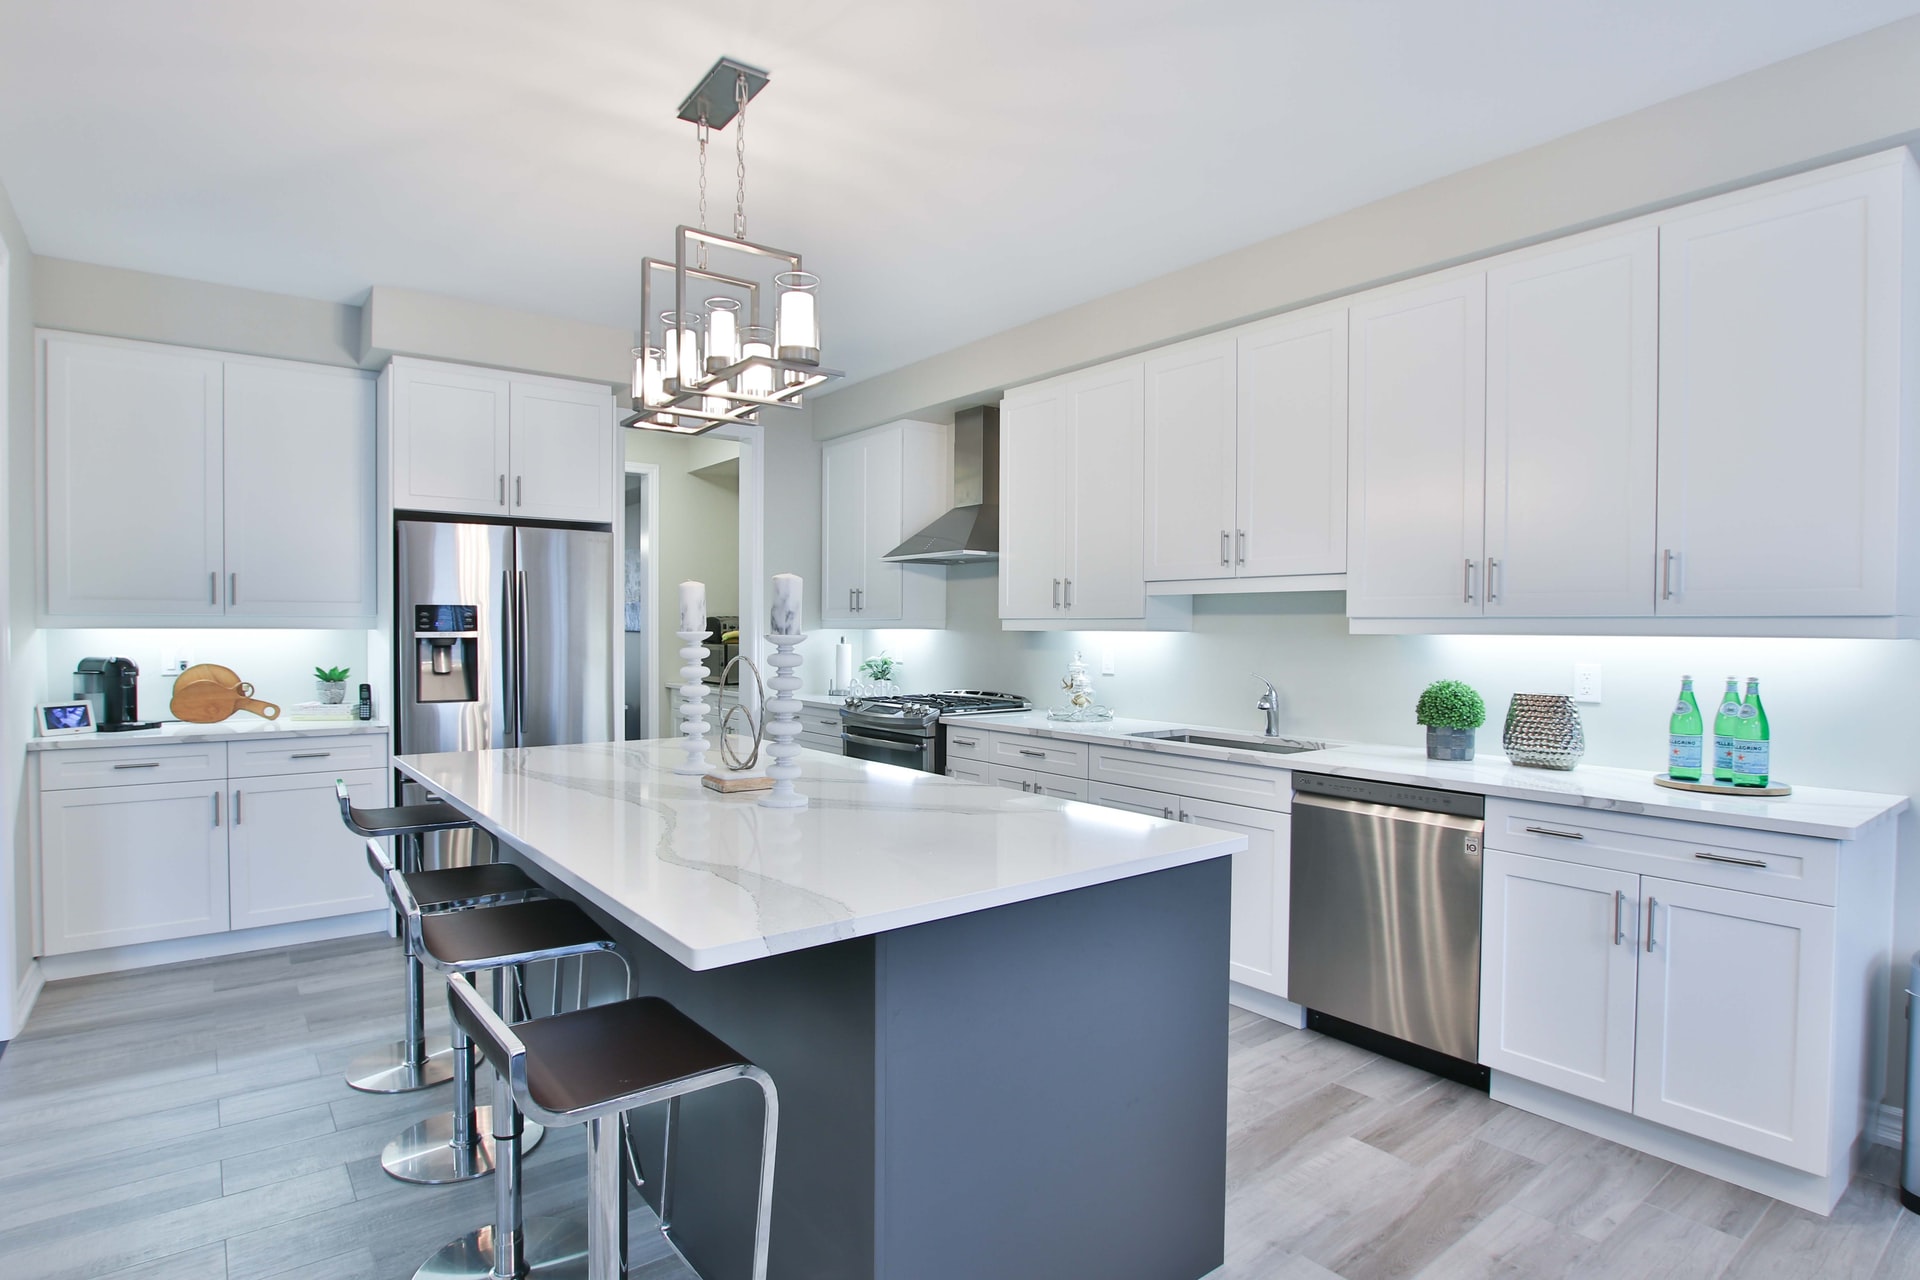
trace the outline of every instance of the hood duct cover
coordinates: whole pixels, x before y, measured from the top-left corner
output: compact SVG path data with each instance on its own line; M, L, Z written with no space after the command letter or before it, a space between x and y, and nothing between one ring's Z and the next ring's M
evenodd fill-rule
M954 421L954 507L882 557L886 561L948 565L965 564L997 559L999 538L998 475L998 407L987 406L960 411Z

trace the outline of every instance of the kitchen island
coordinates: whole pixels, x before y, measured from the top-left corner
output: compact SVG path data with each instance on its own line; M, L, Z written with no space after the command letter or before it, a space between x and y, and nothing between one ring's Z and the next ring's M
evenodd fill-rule
M1222 1263L1225 1203L1227 955L1231 856L1245 837L808 751L799 757L807 809L765 810L750 793L721 796L671 768L685 758L676 740L402 756L399 769L474 819L535 876L588 908L629 945L639 992L665 996L769 1071L782 1095L771 1270L777 1280L1062 1280L1196 1280ZM742 1086L689 1097L675 1199L676 1233L707 1280L747 1276L759 1121L756 1091ZM635 1116L644 1154L658 1150L658 1117Z

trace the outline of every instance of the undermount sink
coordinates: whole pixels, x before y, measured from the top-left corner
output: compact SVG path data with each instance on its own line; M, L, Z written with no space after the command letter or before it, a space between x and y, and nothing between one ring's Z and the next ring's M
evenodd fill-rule
M1251 750L1272 754L1294 754L1310 752L1323 749L1324 744L1279 739L1240 738L1185 731L1170 731L1148 730L1128 735L1137 738L1182 742L1190 744L1223 748Z

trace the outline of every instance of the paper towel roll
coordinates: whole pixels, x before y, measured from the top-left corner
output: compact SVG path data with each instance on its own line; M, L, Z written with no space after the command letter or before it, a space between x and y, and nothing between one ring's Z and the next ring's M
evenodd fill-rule
M849 688L852 681L854 665L852 647L842 638L835 648L834 673L834 690L843 691Z

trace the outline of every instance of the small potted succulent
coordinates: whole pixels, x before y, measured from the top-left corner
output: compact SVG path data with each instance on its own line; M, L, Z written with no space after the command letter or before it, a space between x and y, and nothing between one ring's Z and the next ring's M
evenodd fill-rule
M346 685L351 669L337 667L327 668L316 667L315 674L320 701L326 704L343 704L346 696Z
M899 661L883 651L878 655L867 658L860 664L859 673L869 685L867 693L884 695L895 691L892 682L901 665Z
M1427 727L1427 755L1429 759L1466 761L1474 759L1474 731L1485 722L1485 706L1482 698L1471 686L1456 680L1440 680L1432 683L1421 694L1416 707L1416 721Z

